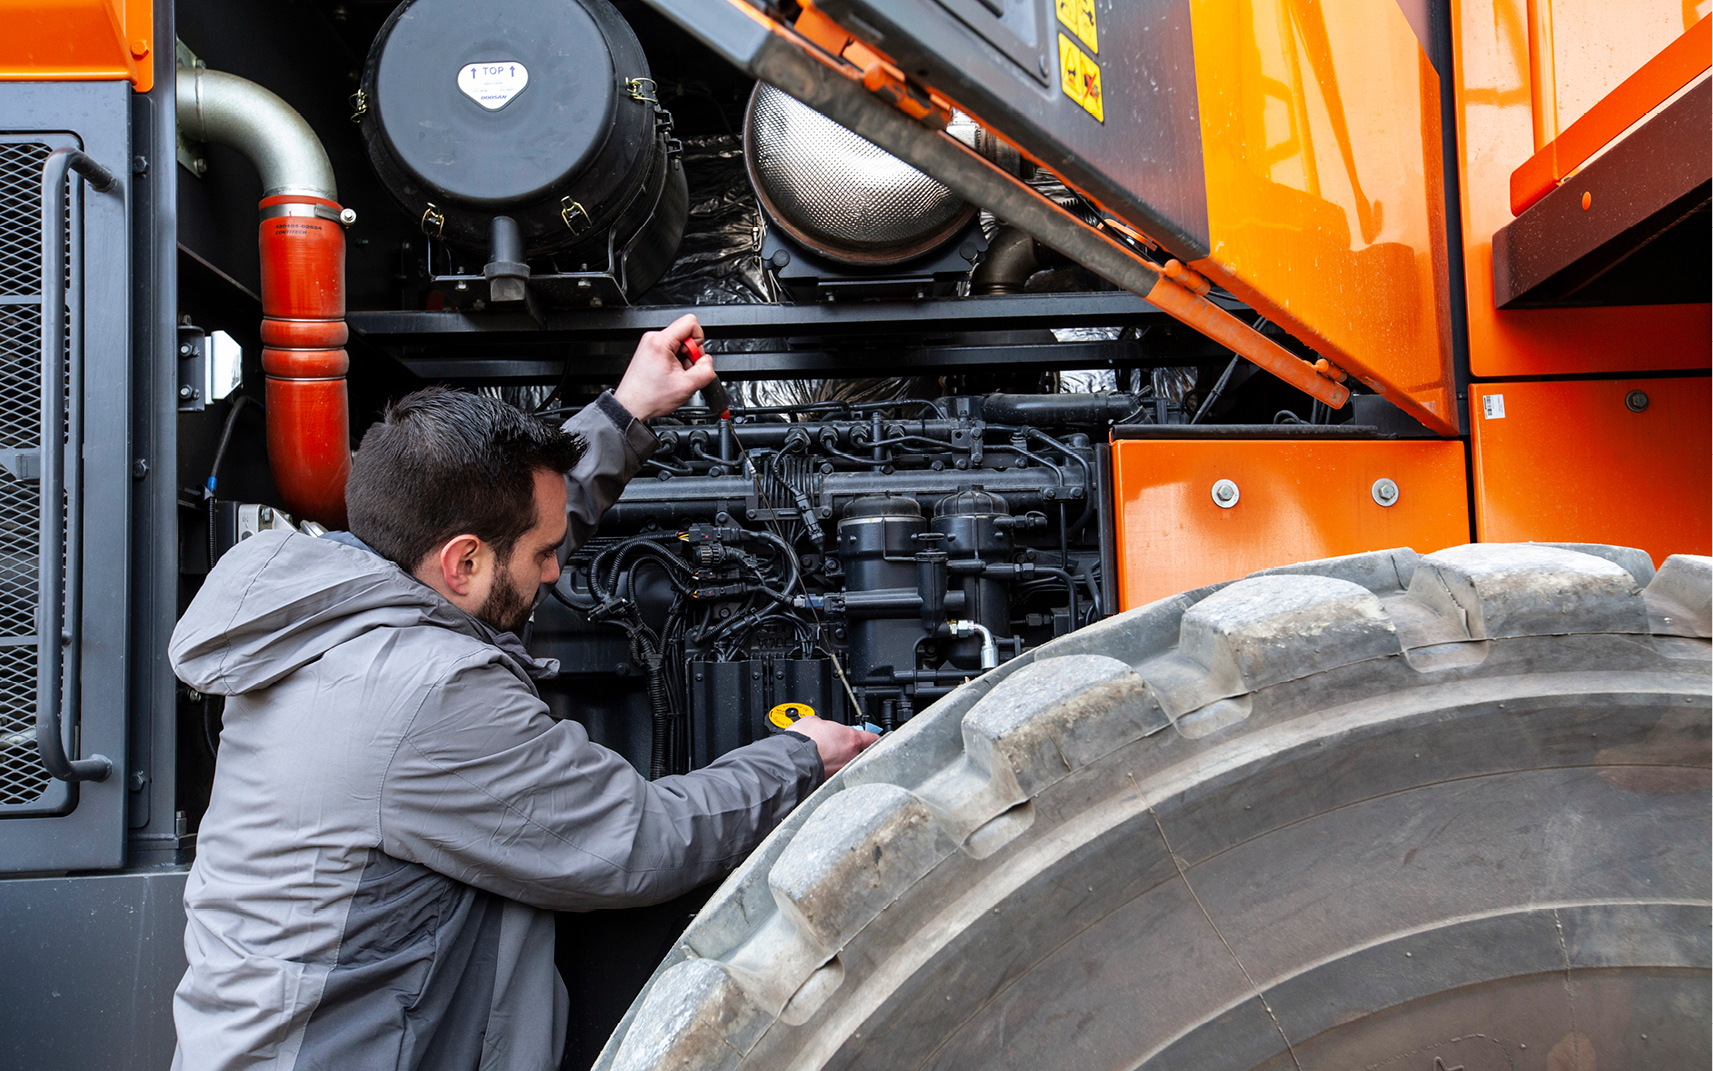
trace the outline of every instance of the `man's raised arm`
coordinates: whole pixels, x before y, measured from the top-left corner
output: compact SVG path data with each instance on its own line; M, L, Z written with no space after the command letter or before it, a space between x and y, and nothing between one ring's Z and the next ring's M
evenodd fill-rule
M601 518L659 444L656 437L643 421L672 413L715 378L711 359L686 368L679 356L687 339L703 340L703 332L693 315L684 315L662 331L645 333L618 388L603 394L564 424L564 430L583 438L587 448L581 460L567 475L567 549L578 547L593 534Z

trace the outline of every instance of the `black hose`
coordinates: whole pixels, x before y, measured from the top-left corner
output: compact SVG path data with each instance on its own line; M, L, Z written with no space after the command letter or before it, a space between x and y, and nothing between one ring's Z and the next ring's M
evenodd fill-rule
M219 473L235 427L237 417L246 404L252 402L248 396L238 395L232 403L224 424L205 487L205 498L207 513L208 564L211 571L218 556L216 535L217 517L215 495Z
M788 595L795 586L807 593L807 588L802 588L800 568L795 552L788 542L768 531L759 529L755 532L766 541L776 546L781 552L787 571L787 578L782 591Z
M1198 424L1204 416L1208 414L1223 392L1233 373L1242 359L1239 355L1234 355L1207 397L1198 408L1189 423Z
M648 690L652 718L650 780L656 780L666 775L668 752L671 745L672 708L663 669L663 661L657 652L649 651L645 653L645 664L647 668Z
M591 589L594 595L603 602L610 598L623 564L624 557L631 551L640 547L645 547L657 552L658 559L687 573L691 571L682 561L660 549L660 542L674 539L669 535L641 535L628 538L603 549L592 559L590 566ZM608 560L609 555L615 555L610 568L604 567L602 563Z
M1000 228L990 242L982 263L976 267L970 278L970 292L972 296L1015 294L1022 293L1030 276L1040 269L1035 239L1021 229L1007 225Z
M549 586L549 592L554 598L569 609L586 616L598 607L598 603L592 600L586 604L576 601L565 591L561 589L559 582ZM569 568L564 577L569 578Z
M1077 627L1078 615L1078 598L1075 580L1066 569L1051 567L1036 566L1035 573L1060 578L1067 591L1069 603L1068 607L1073 629Z

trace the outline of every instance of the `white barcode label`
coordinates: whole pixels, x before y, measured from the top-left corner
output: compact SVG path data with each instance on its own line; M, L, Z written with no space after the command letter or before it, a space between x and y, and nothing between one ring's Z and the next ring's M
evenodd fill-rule
M1488 419L1503 419L1506 415L1503 394L1490 394L1484 396L1482 400L1484 417Z

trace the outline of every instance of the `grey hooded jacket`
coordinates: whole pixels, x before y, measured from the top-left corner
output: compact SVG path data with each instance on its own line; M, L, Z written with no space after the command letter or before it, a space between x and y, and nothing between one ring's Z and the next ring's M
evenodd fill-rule
M430 1069L543 1071L557 1067L568 1014L567 993L554 968L555 912L657 902L680 894L732 867L822 779L817 749L803 737L787 733L747 746L692 774L648 782L619 755L590 742L581 724L551 718L533 683L556 667L534 662L511 634L499 635L357 541L269 531L240 544L221 559L174 632L169 655L177 675L198 691L228 696L216 775L185 894L187 971L175 995L176 1069ZM572 540L584 539L653 446L653 435L606 397L568 424L590 447L569 481Z

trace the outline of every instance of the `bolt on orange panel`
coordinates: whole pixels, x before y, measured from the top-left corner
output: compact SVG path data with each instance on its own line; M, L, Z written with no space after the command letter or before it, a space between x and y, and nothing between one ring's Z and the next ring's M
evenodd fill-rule
M1239 578L1257 570L1312 559L1404 546L1425 553L1470 541L1463 442L1458 441L1122 440L1113 443L1120 608L1133 608L1199 585Z
M1470 400L1477 531L1481 541L1605 542L1644 549L1659 563L1672 553L1710 554L1710 484L1713 480L1713 437L1707 376L1586 381L1486 383L1472 386Z
M153 0L0 0L0 23L6 30L0 37L0 81L86 80L129 79L139 93L153 88Z
M1494 298L1492 247L1493 233L1511 222L1511 176L1515 170L1708 13L1705 4L1676 0L1451 0L1470 363L1473 375L1498 377L1651 371L1707 367L1711 354L1707 304L1498 310Z

